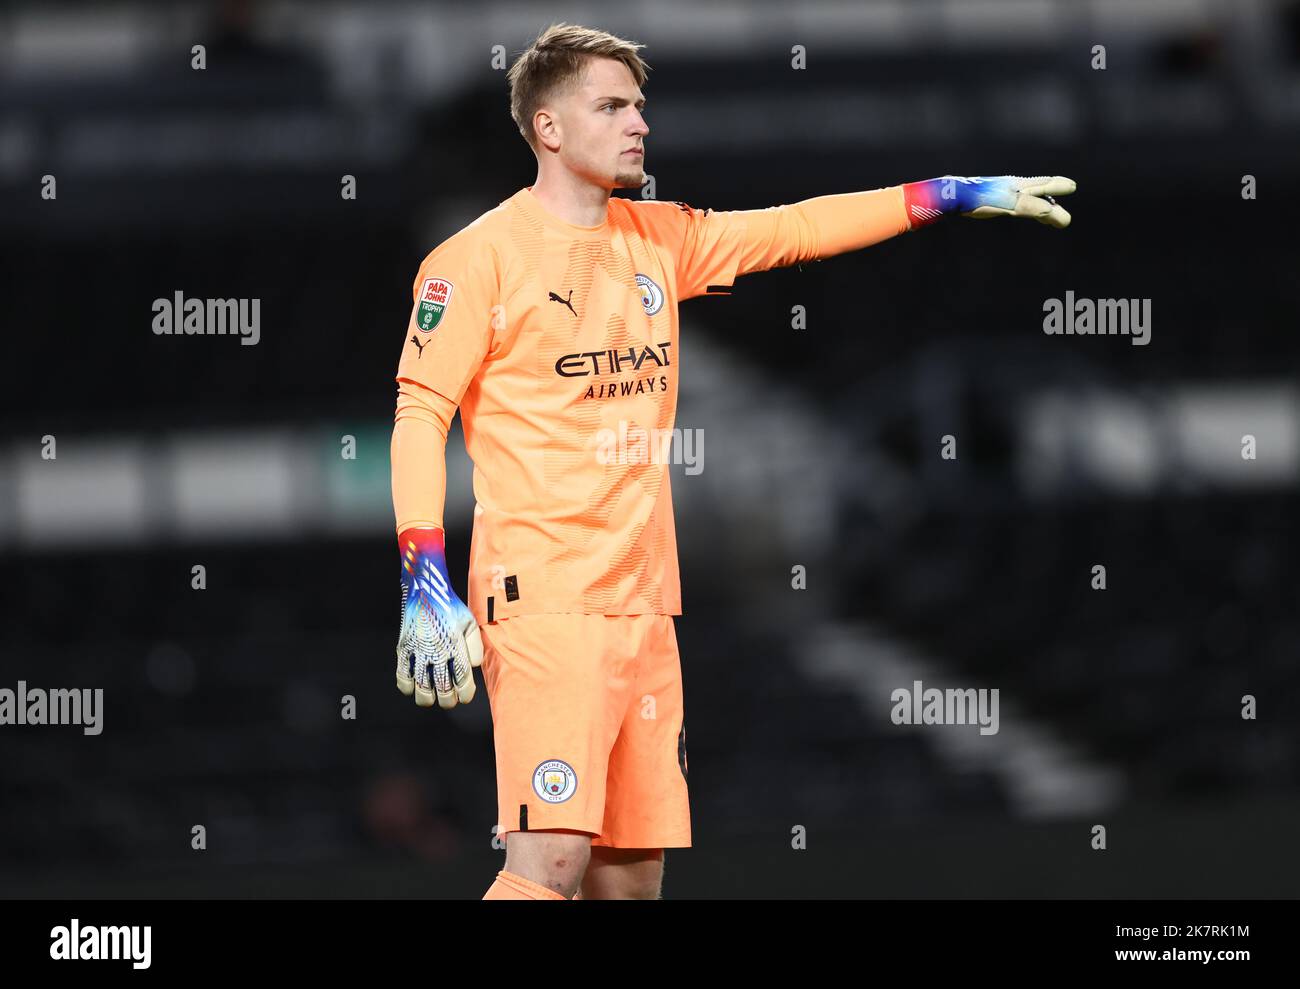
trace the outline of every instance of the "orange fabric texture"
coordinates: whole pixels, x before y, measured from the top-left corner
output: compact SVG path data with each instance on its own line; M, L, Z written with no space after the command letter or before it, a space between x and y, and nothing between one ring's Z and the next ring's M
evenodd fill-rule
M492 716L498 800L498 833L559 829L590 833L593 845L626 848L690 847L691 843L682 678L673 617L652 615L626 616L543 614L512 617L481 627L484 647L482 670Z
M445 449L448 432L456 410L455 404L437 393L412 382L400 381L398 401L390 452L391 480L398 535L409 528L442 527L446 487Z
M447 409L459 405L466 445L474 466L475 514L466 602L481 625L493 618L542 613L680 615L680 585L667 458L676 411L679 355L677 302L697 296L724 294L738 276L862 248L909 229L900 186L819 198L761 210L717 212L674 203L611 197L603 224L581 227L554 217L526 187L446 240L423 260L413 284L413 306L396 375L403 390L393 441L393 484L397 529L428 523L441 525L446 470L432 431L451 421Z
M484 896L483 900L567 900L568 898L554 890L521 876L501 870L493 883Z

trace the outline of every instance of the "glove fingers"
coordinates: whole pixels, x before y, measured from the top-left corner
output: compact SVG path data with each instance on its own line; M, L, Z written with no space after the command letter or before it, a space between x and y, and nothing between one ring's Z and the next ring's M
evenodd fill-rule
M438 705L444 709L450 709L456 707L458 703L458 695L456 689L454 688L445 692L439 691L436 694Z
M469 704L476 695L476 685L471 668L468 664L467 658L462 660L458 658L456 662L459 678L452 697L461 704Z
M1039 221L1058 229L1064 229L1070 225L1072 218L1070 213L1058 205L1053 204L1051 211Z
M457 703L457 695L455 690L441 690L436 673L438 662L434 661L427 665L436 671L430 687L419 687L418 680L414 691L415 701L418 706L425 707L432 707L436 703L439 708L448 709L455 707ZM445 673L445 661L443 667Z
M407 696L411 696L415 687L413 672L412 651L408 627L405 620L399 634L399 641L396 648L396 686L401 693Z
M465 635L465 639L469 654L471 664L475 669L481 666L484 653L484 648L478 624L471 616Z
M1017 215L1032 217L1042 223L1060 229L1068 227L1071 221L1071 216L1067 211L1057 204L1048 200L1022 194L1016 210Z
M455 706L455 694L451 687L451 679L447 669L448 657L439 657L435 652L417 650L415 658L414 698L417 705L423 707L432 707L436 702L439 707L447 708Z
M476 687L473 670L481 665L483 654L483 644L477 623L471 613L467 618L459 635L453 634L453 646L455 653L452 664L453 679L456 696L461 704L468 704L476 696Z
M1077 183L1073 180L1063 176L1036 176L1027 178L1017 177L1017 188L1021 193L1036 196L1058 196L1071 194L1077 190Z
M408 588L404 582L401 588L401 622L399 630L399 639L396 649L396 686L402 694L410 697L414 689L413 666L411 659L410 623L407 616Z
M1032 218L1055 228L1062 229L1069 226L1072 218L1068 212L1058 205L1036 197L1022 195L1013 211L1001 207L989 206L981 206L972 211L961 214L965 217L979 220L1010 216Z
M482 646L477 625L471 617L464 632L459 632L442 623L441 643L429 642L424 649L403 649L406 637L399 643L397 678L398 689L409 697L413 695L417 706L449 709L471 701L477 692L472 669L481 662ZM407 671L413 662L413 676L403 668L404 658Z
M431 707L435 704L434 674L430 667L435 663L434 658L426 653L416 652L415 659L414 699L418 707Z
M415 681L411 673L411 663L409 653L399 649L397 658L396 681L397 689L406 696L411 696L415 688Z
M462 634L453 633L452 641L453 655L449 664L452 674L452 682L453 698L463 704L470 702L475 695L476 687L470 663L470 654L465 638Z
M456 638L453 633L451 648L447 654L431 657L430 663L433 676L434 693L439 707L445 709L453 708L458 704L459 689L457 685L460 678L459 671L461 664L458 654L463 647L456 644Z

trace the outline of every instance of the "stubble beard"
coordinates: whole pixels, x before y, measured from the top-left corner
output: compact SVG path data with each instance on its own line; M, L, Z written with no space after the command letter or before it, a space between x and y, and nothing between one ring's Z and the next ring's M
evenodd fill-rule
M615 188L640 188L643 184L645 180L645 173L643 168L639 167L633 171L623 170L616 173L614 180Z

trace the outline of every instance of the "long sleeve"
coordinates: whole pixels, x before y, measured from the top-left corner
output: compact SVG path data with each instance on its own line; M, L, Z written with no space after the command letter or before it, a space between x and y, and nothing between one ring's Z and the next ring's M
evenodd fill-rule
M442 527L446 488L446 438L457 407L490 347L499 299L500 273L496 252L482 242L472 225L443 242L423 260L412 285L412 311L406 330L397 375L399 391L391 449L392 492L398 533L410 527Z
M912 229L905 206L903 185L865 191L821 196L794 203L754 210L718 211L697 208L681 202L631 201L642 224L674 260L679 300L705 295L724 294L740 275L831 257L875 244Z
M399 391L390 451L392 494L398 535L407 528L442 527L446 488L446 438L457 407L455 403L438 393L406 379L398 378Z
M792 204L754 210L715 214L744 223L737 276L831 257L870 246L910 230L901 185L881 189L817 197Z

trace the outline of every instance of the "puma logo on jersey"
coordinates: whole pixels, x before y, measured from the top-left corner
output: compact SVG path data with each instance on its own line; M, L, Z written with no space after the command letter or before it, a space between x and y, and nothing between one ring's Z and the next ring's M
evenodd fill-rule
M576 312L573 308L570 301L572 296L572 290L570 290L568 299L561 298L559 295L554 292L548 292L549 297L547 301L555 301L564 305L570 309L571 313L576 317Z
M418 350L417 359L422 356L422 350L427 341L422 342L419 338L413 335L409 340L416 345Z

